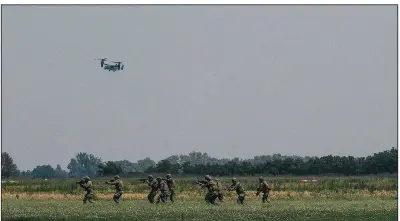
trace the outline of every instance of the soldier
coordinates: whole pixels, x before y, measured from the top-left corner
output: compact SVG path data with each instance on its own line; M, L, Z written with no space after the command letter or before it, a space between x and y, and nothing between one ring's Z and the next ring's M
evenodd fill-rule
M152 175L149 175L147 180L146 181L150 187L151 188L150 192L147 197L150 203L154 203L154 199L158 191L158 182L155 180L154 179Z
M88 176L84 176L80 182L77 182L86 192L85 196L84 197L83 202L85 205L88 200L91 203L93 203L92 198L93 200L93 185Z
M224 196L223 197L222 186L221 188L220 183L218 179L219 178L214 178L214 180L216 184L217 188L216 190L218 199L219 199L219 201L223 202Z
M269 193L271 189L269 187L267 182L261 177L260 176L259 181L260 185L258 189L257 190L256 196L257 196L261 193L259 192L263 192L263 196L262 200L264 204L266 200L269 204L270 202L269 198L268 200Z
M208 203L215 204L216 204L215 201L216 200L218 196L217 191L217 185L215 181L211 179L212 178L208 175L206 175L205 178L206 183L200 183L201 187L205 187L208 189L208 193L206 195L205 199Z
M237 204L244 204L245 194L245 192L243 186L239 183L241 182L237 182L236 178L233 178L232 180L232 184L229 188L228 190L230 191L234 191L235 190L238 195Z
M110 185L114 185L115 187L115 193L113 199L116 203L119 203L119 200L123 193L122 189L123 187L123 183L119 176L117 174L115 177L114 175L114 180L110 181L107 181L106 184Z
M159 196L158 197L156 202L157 204L160 203L160 199L164 204L166 202L168 197L167 192L167 184L163 181L161 177L157 177L157 188L160 192Z
M169 191L169 196L172 203L174 202L174 201L173 197L175 196L175 192L174 189L175 183L173 179L172 178L171 174L167 174L166 176L167 180L166 178L166 183L168 187Z

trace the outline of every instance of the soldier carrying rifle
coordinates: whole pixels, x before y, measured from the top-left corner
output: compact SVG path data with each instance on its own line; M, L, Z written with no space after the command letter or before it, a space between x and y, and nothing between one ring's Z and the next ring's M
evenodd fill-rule
M88 176L84 176L81 181L77 181L76 183L80 185L86 192L85 196L84 197L83 202L85 205L88 200L91 203L93 203L92 198L93 200L93 185Z
M112 180L106 181L106 184L110 185L114 185L115 187L115 193L113 197L113 200L117 203L119 203L119 200L123 193L122 189L123 187L123 183L119 176L117 174L115 177L114 175L114 180Z
M157 194L158 190L158 184L157 180L154 179L152 175L149 175L147 179L138 179L144 183L147 183L151 189L150 192L147 197L150 203L154 203L155 201L155 199L154 199Z

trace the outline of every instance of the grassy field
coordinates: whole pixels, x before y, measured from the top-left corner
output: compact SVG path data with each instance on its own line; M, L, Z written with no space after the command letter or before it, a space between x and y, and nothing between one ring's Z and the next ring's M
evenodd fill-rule
M168 203L161 205L153 205L147 202L146 198L149 187L139 182L136 178L123 178L125 193L122 197L122 202L117 205L112 201L113 187L104 184L105 178L94 179L96 203L92 204L82 205L83 191L76 186L73 179L37 180L22 180L2 184L2 220L126 220L246 220L380 220L397 220L397 178L391 177L371 177L325 178L321 177L305 181L301 178L291 177L283 177L267 178L273 190L270 194L271 204L262 204L261 197L256 197L257 178L237 178L246 187L246 200L245 205L235 205L236 193L224 191L225 201L217 206L207 205L204 201L205 190L200 188L192 183L196 178L176 178L177 200L175 204ZM220 180L224 187L230 186L230 178L221 178Z
M114 202L105 200L97 201L93 204L82 205L81 201L52 200L48 201L34 200L5 200L2 205L2 220L28 220L37 221L44 220L48 221L53 220L148 220L180 220L191 221L208 220L217 220L221 221L230 220L338 220L377 220L382 221L386 220L391 221L397 220L397 200L360 200L354 201L338 200L321 200L317 201L309 200L279 200L273 201L269 204L263 204L259 201L252 200L243 205L234 205L232 201L227 201L217 206L208 205L201 201L178 201L173 204L169 203L162 205L152 205L143 200L126 200L117 205Z

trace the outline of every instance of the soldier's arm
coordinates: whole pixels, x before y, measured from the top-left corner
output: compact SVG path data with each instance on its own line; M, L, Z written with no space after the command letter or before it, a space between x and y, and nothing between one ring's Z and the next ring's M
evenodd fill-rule
M112 185L116 185L119 183L116 181L108 181L107 184Z
M81 187L86 188L92 188L92 183L90 181L86 183L83 183L83 186Z

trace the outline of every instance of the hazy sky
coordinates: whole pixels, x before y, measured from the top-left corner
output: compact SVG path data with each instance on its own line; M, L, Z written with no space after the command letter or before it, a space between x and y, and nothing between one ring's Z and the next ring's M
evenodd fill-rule
M3 6L2 99L2 150L11 154L20 170L31 169L38 165L47 164L54 166L59 163L64 168L77 152L88 152L107 160L137 160L149 156L156 161L174 154L186 154L192 151L206 152L213 157L250 157L277 153L302 156L311 155L319 156L331 154L363 156L397 146L397 6L172 6ZM113 72L104 71L95 59L101 57L125 61L125 71Z

